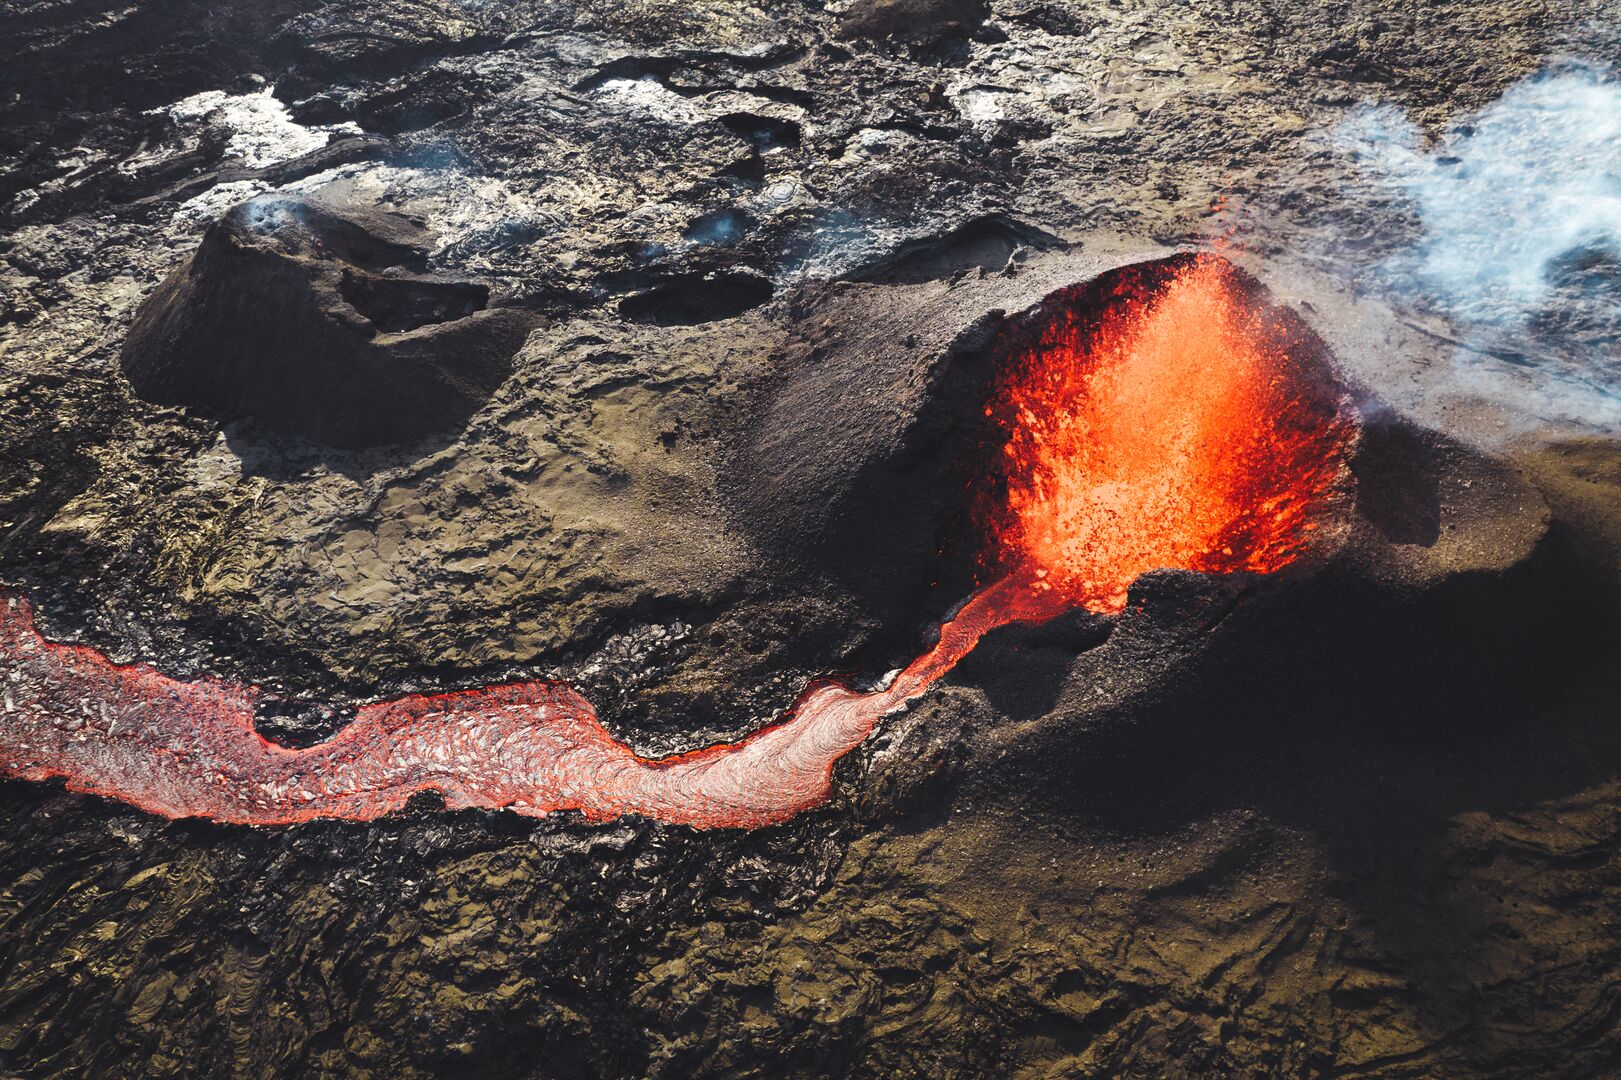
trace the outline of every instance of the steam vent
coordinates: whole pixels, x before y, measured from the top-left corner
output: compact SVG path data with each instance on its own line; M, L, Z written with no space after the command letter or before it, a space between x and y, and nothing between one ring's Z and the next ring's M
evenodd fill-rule
M0 1077L332 1076L569 1078L1611 1076L1621 1067L1621 367L1621 220L1621 15L1572 2L1374 0L1358 10L906 0L789 5L327 0L22 4L0 9L0 964Z

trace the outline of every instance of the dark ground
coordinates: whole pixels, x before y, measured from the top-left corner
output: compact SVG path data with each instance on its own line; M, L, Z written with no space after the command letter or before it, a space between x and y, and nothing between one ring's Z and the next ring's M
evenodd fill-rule
M1320 329L1348 377L1444 437L1393 458L1436 464L1433 535L1397 529L1365 504L1347 555L1236 597L1221 582L1147 581L1148 608L1109 636L998 641L841 767L835 802L784 827L745 835L439 811L431 798L382 823L255 831L162 820L48 787L0 783L0 1072L10 1075L971 1076L1606 1076L1621 1065L1621 736L1616 727L1621 456L1614 433L1523 402L1475 400L1454 376L1453 329L1366 294L1374 266L1418 235L1411 209L1363 180L1323 136L1361 100L1394 103L1434 131L1561 55L1621 62L1607 3L1315 3L633 2L12 0L0 20L0 577L31 591L51 632L174 671L251 678L281 691L265 730L308 740L343 722L308 705L514 676L569 676L639 748L663 752L754 728L824 670L875 674L907 658L955 594L934 581L928 537L873 525L873 491L901 490L952 443L926 421L992 309L1015 311L1121 257L1231 232L1243 261ZM286 434L271 412L149 404L124 376L124 340L138 308L233 204L276 190L414 216L429 236L417 273L489 286L488 306L534 327L510 372L468 417L405 444L338 450ZM773 447L814 419L833 429L794 481L824 485L802 518ZM1517 361L1471 356L1494 379L1562 378L1560 342L1533 340ZM898 573L855 573L879 544Z

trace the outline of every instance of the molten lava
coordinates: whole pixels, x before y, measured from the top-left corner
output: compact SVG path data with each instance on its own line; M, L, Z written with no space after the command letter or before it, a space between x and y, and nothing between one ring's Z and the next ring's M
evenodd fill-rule
M1152 568L1180 568L1213 573L1276 571L1302 554L1332 493L1343 481L1351 431L1331 382L1311 369L1301 347L1253 300L1225 260L1201 256L1152 292L1128 278L1095 316L1070 306L1038 328L1036 339L1003 368L987 414L1005 438L1003 471L992 495L981 495L981 512L994 539L987 561L1004 571L1027 576L1072 602L1104 613L1122 610L1131 581Z
M258 688L212 680L179 682L146 665L116 665L94 649L46 642L34 629L29 605L19 597L0 598L0 655L7 661L0 701L0 774L27 780L63 779L71 790L112 797L165 817L203 817L234 824L283 825L323 818L372 820L399 808L416 792L439 790L450 808L505 809L532 817L572 809L600 822L628 813L699 827L757 827L784 821L827 800L835 762L864 740L881 717L919 695L970 651L984 633L1005 621L1007 585L980 591L942 631L940 641L879 691L861 694L828 680L811 685L783 721L739 741L658 760L641 758L602 728L591 705L564 685L532 681L444 694L414 695L362 707L345 730L321 745L295 750L275 745L255 732L252 723Z
M144 665L118 665L89 648L48 643L36 633L26 601L0 598L0 774L29 780L64 779L69 789L114 797L155 813L258 825L288 824L321 817L369 820L395 810L417 791L438 790L450 807L502 808L533 816L570 808L598 821L629 813L702 827L753 827L780 822L829 798L834 763L865 739L880 719L925 691L999 625L1049 618L1079 603L1101 612L1121 610L1130 581L1149 568L1270 572L1299 557L1343 469L1350 433L1333 390L1310 373L1223 262L1201 259L1184 263L1166 280L1122 280L1100 309L1066 304L1008 357L988 414L1005 439L1000 468L980 499L992 546L985 561L999 575L942 628L939 642L878 691L860 694L831 681L812 685L783 720L740 741L659 760L641 758L603 729L589 703L565 686L534 682L404 698L365 706L342 732L322 745L296 751L267 742L251 726L259 689L212 680L180 682Z

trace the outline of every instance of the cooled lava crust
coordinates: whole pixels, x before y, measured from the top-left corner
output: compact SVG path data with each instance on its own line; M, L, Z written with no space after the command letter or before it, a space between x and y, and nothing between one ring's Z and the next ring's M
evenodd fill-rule
M0 5L8 49L0 80L0 578L28 592L41 631L191 683L204 673L267 688L254 722L288 746L328 741L364 702L563 677L643 756L736 740L775 719L819 672L885 673L928 651L928 629L979 583L969 498L993 380L987 345L1012 321L1070 287L1236 220L1253 256L1232 255L1311 325L1349 379L1378 387L1395 409L1361 408L1352 489L1319 551L1269 575L1151 571L1128 588L1124 610L1004 627L837 764L827 805L750 831L453 810L430 791L380 820L252 828L164 818L50 783L0 782L0 1074L24 1076L742 1077L1611 1076L1621 1062L1620 610L1621 460L1614 434L1507 446L1452 376L1479 371L1532 391L1592 375L1609 331L1560 287L1511 362L1458 354L1399 298L1347 290L1426 238L1412 207L1324 138L1365 99L1435 135L1562 55L1620 63L1611 4L1517 0L1226 5L904 0L819 4L420 0L23 0ZM405 213L432 226L431 272L541 316L501 387L439 433L357 452L312 445L228 407L151 405L120 367L126 323L238 195L262 189ZM265 166L240 151L242 109L291 119L306 154ZM231 107L214 118L174 114L213 90ZM367 418L367 400L294 407Z
M415 787L446 792L362 826L311 822L285 832L167 824L97 800L67 800L35 785L9 785L24 806L38 805L25 844L60 851L62 821L72 821L70 866L112 865L132 881L146 850L196 852L214 875L243 875L258 891L186 918L180 957L201 946L233 972L240 954L210 937L246 910L267 941L280 939L312 903L333 938L357 936L365 949L417 957L394 929L480 875L440 929L459 936L468 904L493 913L482 941L505 934L513 889L546 892L519 905L521 948L492 953L491 968L630 989L634 1022L618 1006L593 1014L594 1031L619 1031L632 1049L602 1051L608 1073L642 1072L633 1024L733 972L770 980L780 951L744 937L745 967L729 957L730 914L688 941L694 905L778 914L792 948L914 951L954 972L1001 955L941 929L961 879L933 877L938 829L1006 822L990 839L998 865L1040 852L1035 877L1048 882L1098 829L1177 847L1167 856L1141 847L1143 867L1194 865L1184 885L1154 877L1132 903L1168 897L1249 871L1251 836L1227 807L1262 807L1265 826L1317 836L1348 869L1389 864L1390 843L1363 850L1363 835L1407 838L1437 813L1405 772L1392 779L1381 741L1443 755L1478 733L1452 724L1501 725L1536 687L1565 679L1599 622L1591 573L1555 530L1542 496L1513 469L1403 420L1334 376L1329 354L1347 339L1320 321L1321 341L1244 275L1220 268L1246 326L1290 347L1299 375L1288 394L1333 437L1284 460L1336 465L1280 474L1311 477L1305 515L1274 544L1233 548L1234 565L1118 573L1048 589L1017 537L1049 535L1041 493L1069 471L1050 462L1032 471L1006 418L1034 386L1024 359L1039 345L1061 355L1121 304L1187 270L1189 255L1109 260L1054 252L1007 275L911 286L838 286L791 298L805 348L790 346L748 407L730 462L755 495L735 491L728 512L771 559L758 573L784 594L827 604L874 671L918 659L914 683L934 684L903 713L878 716L895 698L819 686L826 699L878 730L825 774L837 744L810 756L808 812L769 798L753 821L715 820L717 786L675 787L676 802L612 804L601 784L574 793L576 806L705 824L780 823L766 829L697 832L633 819L585 826L567 814L532 823L513 813L444 813L444 805L561 809L502 787L563 722L587 753L626 773L702 777L742 766L788 727L669 762L641 759L591 723L581 699L545 683L384 701L314 752L275 751L253 737L237 688L172 680L69 647L56 657L7 611L7 632L31 658L13 671L59 680L66 659L96 682L145 681L147 708L103 710L93 694L54 735L145 746L124 723L195 700L228 707L215 727L261 758L317 764L369 746L364 762L399 766L404 782L362 790L361 818L395 807ZM298 821L331 793L303 783L296 769L250 789L282 813L236 819ZM1108 906L1122 874L1082 862L1083 877L1101 883L1078 917L1112 942L1139 918ZM183 755L116 753L92 764L186 773L214 748L169 745ZM1211 920L1244 926L1273 877L1214 901ZM872 843L895 845L925 888L872 874ZM648 929L669 921L671 954L700 975L646 967ZM914 635L977 587L996 583L931 645ZM749 512L787 496L814 529L777 531L791 516ZM1298 488L1240 483L1243 507ZM830 669L827 636L801 645L800 661ZM1187 831L1203 812L1223 814L1215 841ZM1040 979L1075 979L1066 951L1040 969ZM1045 949L1055 925L1045 907L1032 931ZM767 769L735 770L752 797ZM1403 872L1422 873L1424 859L1401 848ZM1281 569L1250 554L1295 552ZM839 739L859 742L860 726L839 724ZM1041 618L1000 626L1009 611ZM1119 431L1128 444L1154 424ZM1443 810L1464 796L1434 794Z
M811 686L782 721L739 741L658 759L640 757L601 726L589 702L562 686L530 682L365 705L341 735L305 750L278 747L252 729L258 689L219 682L184 683L142 666L120 667L89 649L51 645L36 636L26 604L12 600L4 609L5 651L10 661L3 766L8 774L37 781L61 776L75 790L107 794L164 815L273 826L329 816L368 820L398 809L418 791L439 790L449 806L507 809L533 815L576 809L595 821L632 813L689 825L755 827L783 821L828 799L835 765L886 716L917 698L967 656L981 638L1015 624L1043 624L1073 611L1093 620L1076 640L1080 650L1097 642L1096 616L1118 616L1168 575L1190 574L1221 612L1197 614L1201 630L1214 626L1259 577L1324 562L1347 535L1356 430L1351 399L1334 374L1326 346L1289 312L1269 303L1261 285L1217 255L1182 255L1122 267L1054 293L983 340L976 364L989 375L957 467L970 469L966 497L948 516L942 551L972 535L977 592L944 626L935 645L874 691L856 692L831 681ZM1426 465L1418 441L1405 462L1385 438L1362 469L1375 505L1410 503L1399 488Z
M1114 617L1164 619L1146 640L1153 655L1124 666L1132 678L1158 667L1157 693L1186 684L1181 668L1165 659L1192 650L1265 577L1344 561L1346 537L1356 535L1351 497L1359 441L1352 397L1336 377L1327 347L1292 313L1271 303L1260 284L1219 256L1183 254L1119 267L1052 293L1020 315L970 334L973 396L947 386L924 402L912 427L940 423L940 402L972 402L954 428L968 435L947 467L966 471L966 485L936 492L941 533L911 564L963 547L975 581L973 596L946 620L934 644L874 690L857 692L831 680L812 685L781 720L738 741L657 758L642 757L602 726L590 702L562 685L532 682L412 696L364 706L340 735L300 750L276 745L253 730L260 689L218 681L184 682L142 665L118 666L91 649L50 644L36 635L27 604L12 599L0 615L9 670L0 768L33 781L62 777L73 790L109 795L166 816L275 826L330 816L368 821L401 808L415 793L437 790L451 808L478 807L538 815L573 809L598 822L631 813L684 825L755 827L783 822L831 797L835 765L882 721L950 674L986 635L1008 637L1071 615L1043 634L1079 655L1108 638ZM1409 432L1406 440L1375 437L1360 473L1379 516L1410 506L1437 455ZM969 665L990 686L1022 665L1006 659ZM1107 697L1119 667L1094 676L1093 694ZM1438 537L1390 534L1383 538L1421 547ZM1035 678L1021 682L1022 693L1058 693ZM1144 645L1127 632L1115 652ZM1016 725L987 740L1006 742ZM1152 601L1170 583L1172 600Z

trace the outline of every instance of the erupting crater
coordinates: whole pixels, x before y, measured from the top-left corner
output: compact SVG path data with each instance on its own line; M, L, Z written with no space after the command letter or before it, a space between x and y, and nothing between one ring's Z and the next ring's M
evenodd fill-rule
M1257 287L1218 257L1190 256L1126 269L1058 294L1006 326L993 347L999 374L985 413L994 464L974 487L974 516L982 542L982 587L941 630L938 642L879 690L859 693L829 680L811 685L784 719L739 741L656 760L641 758L605 731L588 701L562 685L534 682L401 698L362 707L349 727L322 745L296 750L269 743L252 728L258 688L212 680L179 682L146 665L117 665L90 648L49 643L36 633L28 604L18 596L0 601L0 774L29 780L64 779L68 789L113 797L160 815L276 826L319 818L370 820L400 807L417 791L438 790L451 808L501 808L532 816L572 809L595 821L630 813L700 827L755 827L781 822L828 799L835 762L865 739L880 719L925 691L969 653L984 634L1009 622L1045 620L1078 605L1103 613L1121 611L1130 582L1151 568L1268 573L1301 557L1337 501L1355 431L1339 391L1299 324L1261 300Z
M1301 557L1338 503L1355 434L1349 407L1320 345L1290 313L1265 303L1258 285L1220 257L1204 255L1129 266L1057 295L1009 326L1002 335L995 388L984 412L1002 459L976 493L973 507L983 575L1027 576L1038 590L1102 613L1122 610L1130 583L1147 570L1173 568L1212 573L1271 573Z

